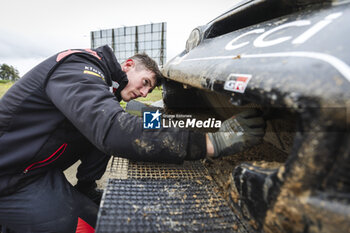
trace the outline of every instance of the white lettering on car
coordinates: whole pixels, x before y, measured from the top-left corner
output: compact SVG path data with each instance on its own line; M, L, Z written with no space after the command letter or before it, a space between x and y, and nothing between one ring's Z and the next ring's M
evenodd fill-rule
M244 46L250 43L248 41L240 43L241 44L233 45L237 40L241 39L241 38L251 34L259 34L264 32L266 30L264 29L254 29L256 30L249 31L238 36L232 40L226 45L225 49L228 50L233 50Z
M271 40L266 40L267 37L283 29L290 27L296 27L307 26L312 23L308 20L299 20L283 24L265 32L265 29L255 29L244 33L236 37L229 42L225 47L226 50L233 50L244 47L250 43L249 41L245 41L238 44L233 44L240 39L248 35L255 34L262 34L256 38L252 44L256 47L267 47L282 43L291 39L291 36L287 36L281 37ZM341 16L343 12L336 12L338 13L333 13L327 16L322 20L318 22L304 32L292 41L293 44L302 44L308 40L317 33L328 25L335 19Z
M306 31L301 35L291 42L294 44L302 44L322 29L332 22L332 20L333 20L341 16L342 14L341 12L337 12L329 15L323 20L317 23Z
M257 47L266 47L275 45L286 41L291 39L292 37L290 36L282 37L274 39L269 41L265 40L265 38L278 31L285 28L292 27L297 27L310 25L312 23L308 20L300 20L296 21L284 24L270 30L257 37L254 42L254 46Z

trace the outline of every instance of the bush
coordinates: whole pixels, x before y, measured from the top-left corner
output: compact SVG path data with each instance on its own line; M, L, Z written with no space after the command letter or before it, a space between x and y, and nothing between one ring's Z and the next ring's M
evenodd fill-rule
M13 81L10 80L0 80L0 84L5 84Z

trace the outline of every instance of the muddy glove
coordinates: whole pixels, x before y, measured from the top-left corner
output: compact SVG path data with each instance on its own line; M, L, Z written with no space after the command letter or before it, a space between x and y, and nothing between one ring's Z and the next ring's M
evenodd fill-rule
M213 145L214 149L214 158L230 155L240 152L250 147L261 143L263 137L265 133L265 123L264 119L260 116L261 114L258 110L251 109L240 113L223 122L218 132L214 133L208 133L209 138Z

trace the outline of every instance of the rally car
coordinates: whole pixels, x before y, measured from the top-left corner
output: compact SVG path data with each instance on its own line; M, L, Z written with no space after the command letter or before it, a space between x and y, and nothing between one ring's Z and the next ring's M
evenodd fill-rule
M350 139L348 131L349 117L347 110L350 103L350 49L348 45L348 35L350 35L350 1L290 0L243 0L230 10L207 24L196 28L192 31L186 43L185 50L168 62L161 71L166 78L163 87L163 97L166 110L174 112L184 112L196 114L200 109L209 109L217 118L224 119L246 108L257 108L262 111L267 122L266 134L262 144L240 154L212 161L206 161L207 166L240 219L253 232L348 232L350 227Z

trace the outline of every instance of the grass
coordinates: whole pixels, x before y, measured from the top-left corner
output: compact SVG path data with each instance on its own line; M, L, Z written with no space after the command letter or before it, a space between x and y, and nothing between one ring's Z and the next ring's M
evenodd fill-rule
M134 100L147 104L150 104L154 102L162 99L162 88L160 87L156 87L151 93L146 96L148 97L142 98L144 97L140 97ZM120 102L120 103L123 108L125 109L127 103L123 101Z
M0 80L0 99L7 91L14 83L14 82L7 80Z

